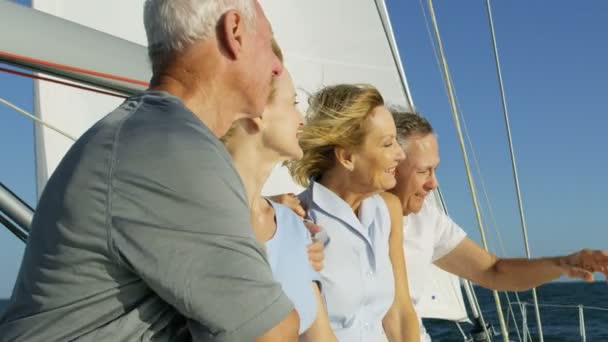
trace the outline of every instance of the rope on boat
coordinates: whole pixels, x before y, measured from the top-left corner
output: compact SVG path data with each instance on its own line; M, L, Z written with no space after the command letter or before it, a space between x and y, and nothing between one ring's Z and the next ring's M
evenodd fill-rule
M500 65L495 33L492 14L490 0L486 0L486 6L492 41L495 62L501 97L502 106L507 134L511 159L514 180L520 217L524 242L527 259L531 259L531 255L529 246L527 230L518 175L515 156L512 139L504 87ZM532 294L538 331L540 342L544 342L543 332L537 295L536 288L532 288Z
M460 120L456 105L446 59L441 40L432 2L432 0L427 0L430 15L433 25L436 39L442 63L442 70L444 75L444 79L449 95L450 105L459 139L462 154L469 185L477 220L483 246L487 251L488 247L478 202L476 192L468 159L462 131L460 124ZM502 334L503 342L509 342L508 333L498 293L495 289L493 293ZM484 325L484 332L486 330Z
M34 115L19 107L13 104L5 99L0 97L0 103L1 103L18 112L23 115L40 124L64 136L73 141L77 139L68 133L40 119Z

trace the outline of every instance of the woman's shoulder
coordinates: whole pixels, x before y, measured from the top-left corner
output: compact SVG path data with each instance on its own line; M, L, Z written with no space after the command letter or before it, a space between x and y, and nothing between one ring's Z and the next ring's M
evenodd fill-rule
M390 209L394 209L397 207L401 207L401 203L398 197L395 195L389 192L383 192L375 196L376 197L380 200Z
M295 236L305 239L309 239L308 230L304 224L303 219L299 216L290 208L284 205L270 201L275 211L275 215L276 219L277 229L287 232L287 235L297 237Z

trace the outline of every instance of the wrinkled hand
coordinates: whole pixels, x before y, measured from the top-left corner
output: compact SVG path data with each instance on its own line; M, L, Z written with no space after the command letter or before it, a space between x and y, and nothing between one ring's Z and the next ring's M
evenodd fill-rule
M594 281L594 277L593 273L598 272L603 273L608 279L608 251L592 250L588 249L584 249L580 251L561 258L560 265L564 271L564 275L573 278L579 278L588 282Z
M271 196L267 197L271 200L277 203L284 205L294 211L300 217L304 218L306 214L305 210L301 204L300 200L292 193L286 193L288 194L283 194Z
M324 246L322 242L314 239L314 235L319 232L323 230L321 227L310 221L305 221L304 223L313 238L313 242L308 245L307 249L309 260L314 269L319 272L323 269L324 255Z

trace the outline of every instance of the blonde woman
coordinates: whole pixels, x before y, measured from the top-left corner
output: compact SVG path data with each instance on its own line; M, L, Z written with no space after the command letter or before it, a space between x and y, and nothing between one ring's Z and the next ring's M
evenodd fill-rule
M307 210L309 218L326 230L331 239L325 250L324 268L321 273L324 297L331 325L338 339L345 342L388 341L392 342L419 341L419 332L416 314L410 299L402 245L403 238L401 204L395 196L385 191L395 186L395 170L405 156L396 139L396 128L391 114L384 106L383 98L374 87L367 85L338 85L324 88L311 97L307 123L300 135L300 145L303 150L303 157L289 164L293 178L308 189L297 196Z
M302 115L296 108L296 94L290 74L285 70L277 79L270 98L261 118L238 120L222 140L233 159L234 164L242 179L247 192L251 211L251 219L256 237L266 245L268 257L275 279L280 282L285 292L293 304L300 318L300 341L337 341L329 325L327 315L321 300L319 283L320 277L310 264L307 254L307 246L311 241L310 235L301 218L290 209L280 204L269 201L261 195L262 188L274 166L279 162L297 159L302 156L302 151L298 143L298 135L303 125ZM276 54L283 58L278 47L273 41Z

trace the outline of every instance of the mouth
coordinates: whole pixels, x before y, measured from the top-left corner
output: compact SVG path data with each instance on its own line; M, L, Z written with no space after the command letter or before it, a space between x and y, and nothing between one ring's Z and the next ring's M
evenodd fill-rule
M419 193L415 194L415 196L423 200L427 197L428 193L428 192L426 193Z
M396 170L397 167L395 166L396 167L392 167L385 170L385 172L392 175L393 176L395 176Z

